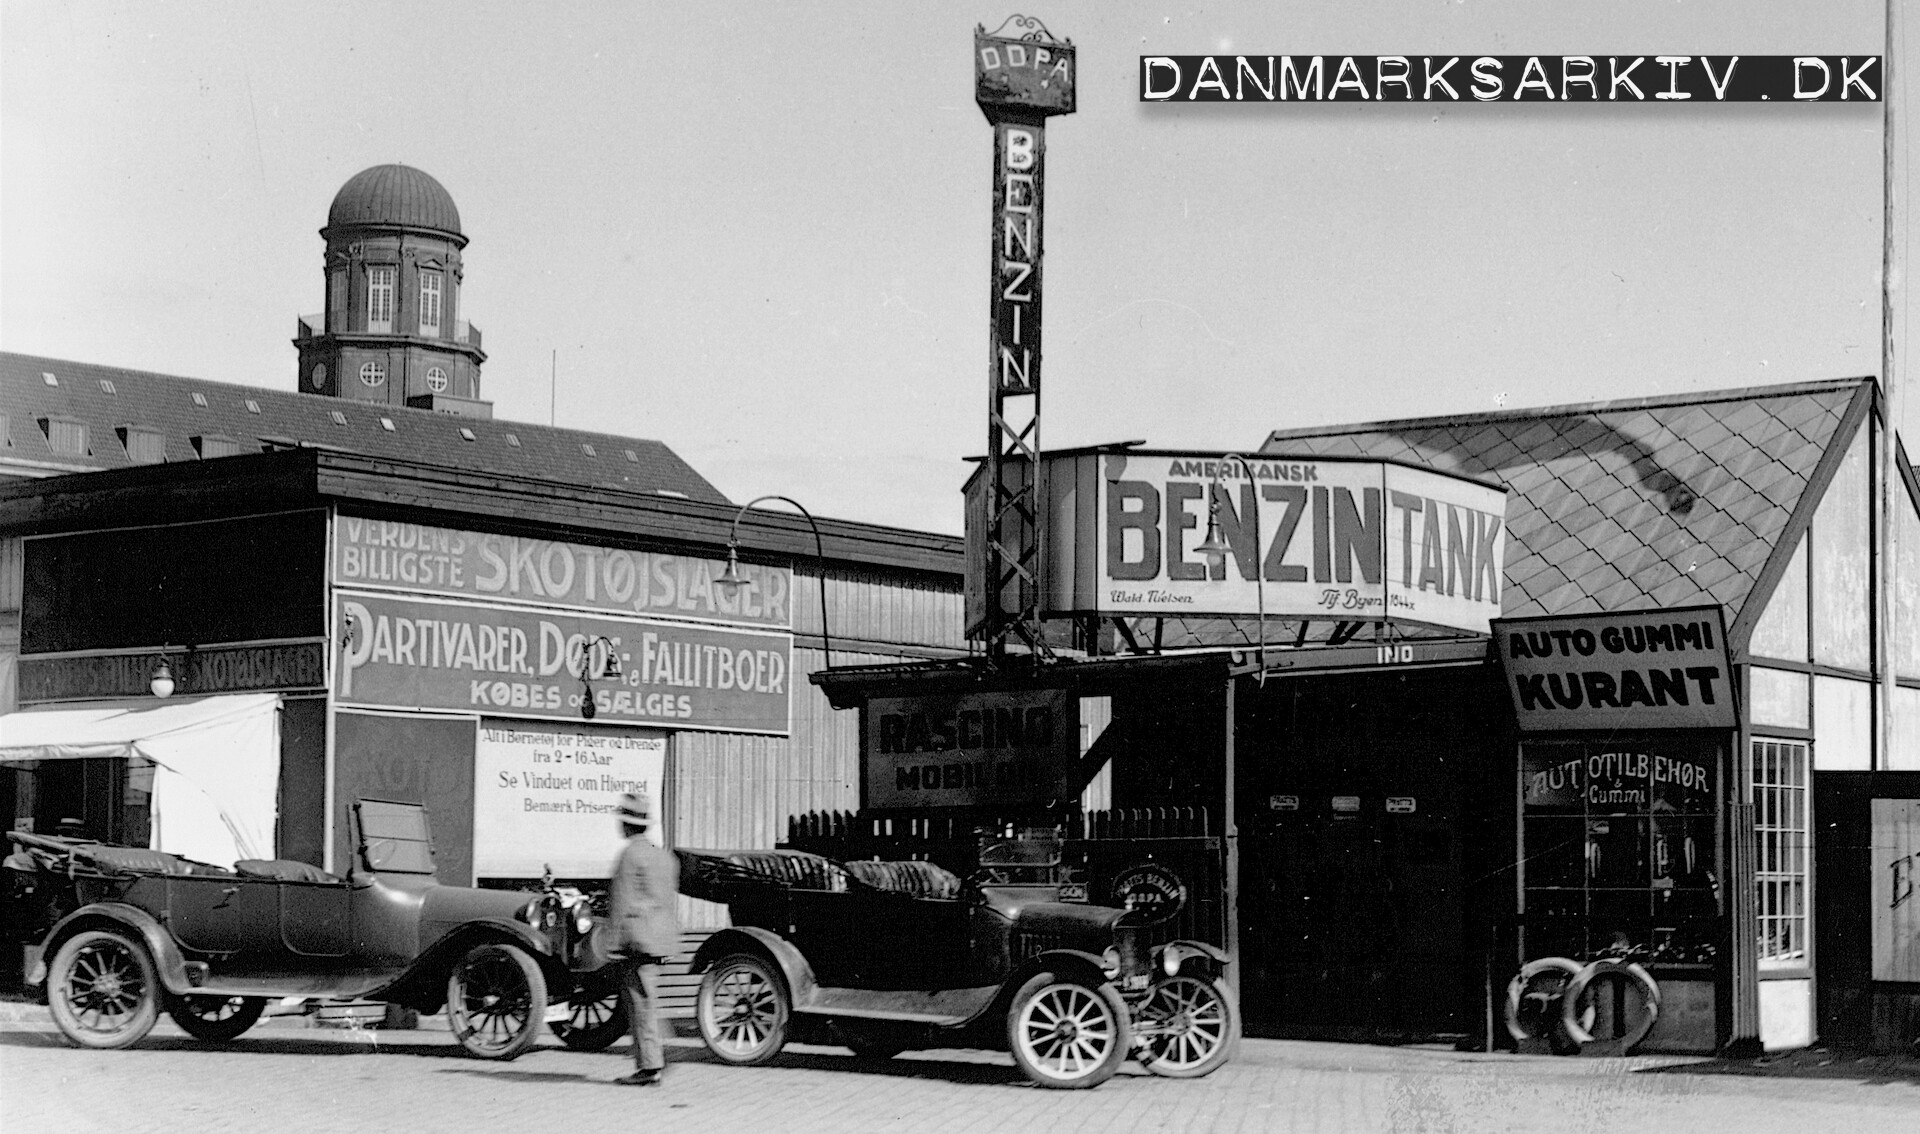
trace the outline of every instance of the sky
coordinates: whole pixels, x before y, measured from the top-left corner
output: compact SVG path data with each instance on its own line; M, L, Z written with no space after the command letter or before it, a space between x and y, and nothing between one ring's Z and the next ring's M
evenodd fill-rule
M662 440L734 500L783 493L820 515L959 535L967 457L986 451L992 132L972 99L972 29L1024 12L1078 48L1078 112L1047 125L1042 445L1053 449L1139 438L1158 448L1251 450L1270 430L1859 376L1880 372L1884 122L1878 104L1141 104L1135 84L1141 54L1881 54L1886 40L1882 0L1585 0L1575 7L1520 0L1231 0L1199 6L1056 0L1015 8L909 2L625 4L308 0L299 4L7 1L0 9L0 349L294 391L296 318L323 308L321 227L338 187L363 168L393 161L428 171L455 198L467 237L462 313L484 332L483 392L497 416ZM1904 110L1895 109L1896 200L1905 199ZM1900 17L1899 40L1920 50L1920 18ZM1896 287L1896 342L1911 304ZM1896 263L1909 238L1897 215Z

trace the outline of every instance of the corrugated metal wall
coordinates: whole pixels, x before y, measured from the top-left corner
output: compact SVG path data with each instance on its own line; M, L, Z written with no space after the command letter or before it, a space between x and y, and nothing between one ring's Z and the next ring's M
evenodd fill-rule
M964 651L968 647L962 624L962 600L957 578L907 577L870 572L834 570L827 576L827 598L832 620L828 630L833 638L897 643L925 648ZM791 604L795 632L814 636L820 633L820 596L818 574L795 567ZM853 661L836 653L835 665L846 665Z

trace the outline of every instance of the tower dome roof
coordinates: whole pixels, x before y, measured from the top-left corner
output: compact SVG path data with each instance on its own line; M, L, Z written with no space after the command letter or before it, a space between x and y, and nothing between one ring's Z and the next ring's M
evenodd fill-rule
M401 164L386 164L369 168L351 177L337 193L329 210L328 227L386 225L439 230L459 236L461 232L459 215L451 196L437 180L422 171Z

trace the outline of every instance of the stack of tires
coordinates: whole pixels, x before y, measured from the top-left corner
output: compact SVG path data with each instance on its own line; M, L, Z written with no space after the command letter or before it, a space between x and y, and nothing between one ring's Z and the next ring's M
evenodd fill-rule
M1625 1055L1645 1040L1657 1021L1661 999L1657 983L1642 965L1622 958L1603 957L1584 964L1566 957L1543 957L1524 964L1507 988L1505 1015L1506 1028L1522 1054Z

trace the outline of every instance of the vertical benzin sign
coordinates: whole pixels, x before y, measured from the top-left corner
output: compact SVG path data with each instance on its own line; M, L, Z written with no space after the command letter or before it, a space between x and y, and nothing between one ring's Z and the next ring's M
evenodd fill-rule
M1036 582L1043 538L1039 522L1036 464L1040 441L1041 325L1045 119L1075 110L1075 56L1072 44L1055 38L1037 19L1015 15L991 34L977 27L974 35L975 99L994 131L990 280L989 413L983 527L969 536L968 593L985 599L978 611L969 611L968 631L986 640L989 658L1001 655L1010 638L1021 638L1029 649L1044 652Z

